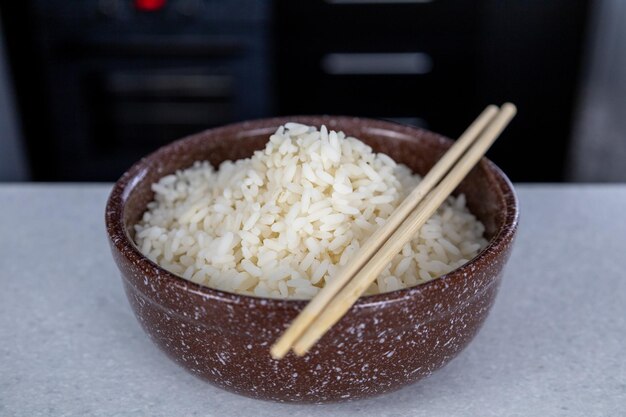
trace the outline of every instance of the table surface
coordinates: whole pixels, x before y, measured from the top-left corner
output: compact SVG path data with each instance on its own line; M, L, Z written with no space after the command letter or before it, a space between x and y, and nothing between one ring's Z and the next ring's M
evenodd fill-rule
M370 400L319 406L290 405L259 401L231 394L199 380L168 360L149 340L138 325L128 305L106 241L103 220L104 207L110 185L24 185L0 184L0 416L221 416L225 415L286 416L366 416L624 416L626 412L626 269L626 185L521 185L517 187L521 205L521 220L517 242L492 313L471 345L446 367L425 380L393 393Z

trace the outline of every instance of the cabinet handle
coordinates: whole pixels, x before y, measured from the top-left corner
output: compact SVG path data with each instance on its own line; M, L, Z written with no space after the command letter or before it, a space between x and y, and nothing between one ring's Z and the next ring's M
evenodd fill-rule
M324 56L321 61L321 67L326 73L336 75L361 75L394 74L400 75L419 74L426 74L432 71L433 65L432 58L427 53L414 52L416 53L331 53Z
M435 0L324 0L330 4L352 5L369 4L418 4L429 3Z

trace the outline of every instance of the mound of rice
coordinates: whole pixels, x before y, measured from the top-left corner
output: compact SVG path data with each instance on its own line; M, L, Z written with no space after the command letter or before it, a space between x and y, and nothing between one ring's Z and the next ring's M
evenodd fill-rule
M415 186L421 179L407 167L396 163L387 155L373 152L371 148L355 138L337 132L288 122L271 135L265 149L255 152L252 158L223 162L217 171L207 162L197 162L189 168L164 177L152 186L155 198L135 228L135 240L142 253L164 268L189 280L215 289L264 297L307 299L313 297L337 272ZM394 259L368 290L369 294L391 291L424 283L456 268L475 256L486 243L483 237L484 227L466 208L464 195L449 198Z

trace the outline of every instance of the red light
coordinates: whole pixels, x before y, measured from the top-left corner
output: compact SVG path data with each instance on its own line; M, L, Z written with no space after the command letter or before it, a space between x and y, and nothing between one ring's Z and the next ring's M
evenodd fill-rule
M164 7L166 0L134 0L135 7L139 10L149 12L158 10Z

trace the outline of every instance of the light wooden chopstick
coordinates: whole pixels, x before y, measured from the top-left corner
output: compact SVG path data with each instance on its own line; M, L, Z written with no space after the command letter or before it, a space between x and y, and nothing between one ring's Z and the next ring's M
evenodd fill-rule
M479 161L517 112L515 106L506 102L492 122L487 126L475 143L442 180L416 208L365 265L327 305L323 312L313 321L293 346L294 352L302 357L334 324L339 321L384 269L395 255L400 252L403 246L413 238L420 228L432 215Z
M497 106L489 105L458 139L455 143L433 167L414 190L410 194L394 211L383 226L376 230L374 234L367 240L354 257L309 303L290 325L286 331L270 349L271 354L274 359L280 359L284 357L297 339L333 298L364 265L414 209L424 196L440 181L450 168L475 140L496 115L498 111Z

